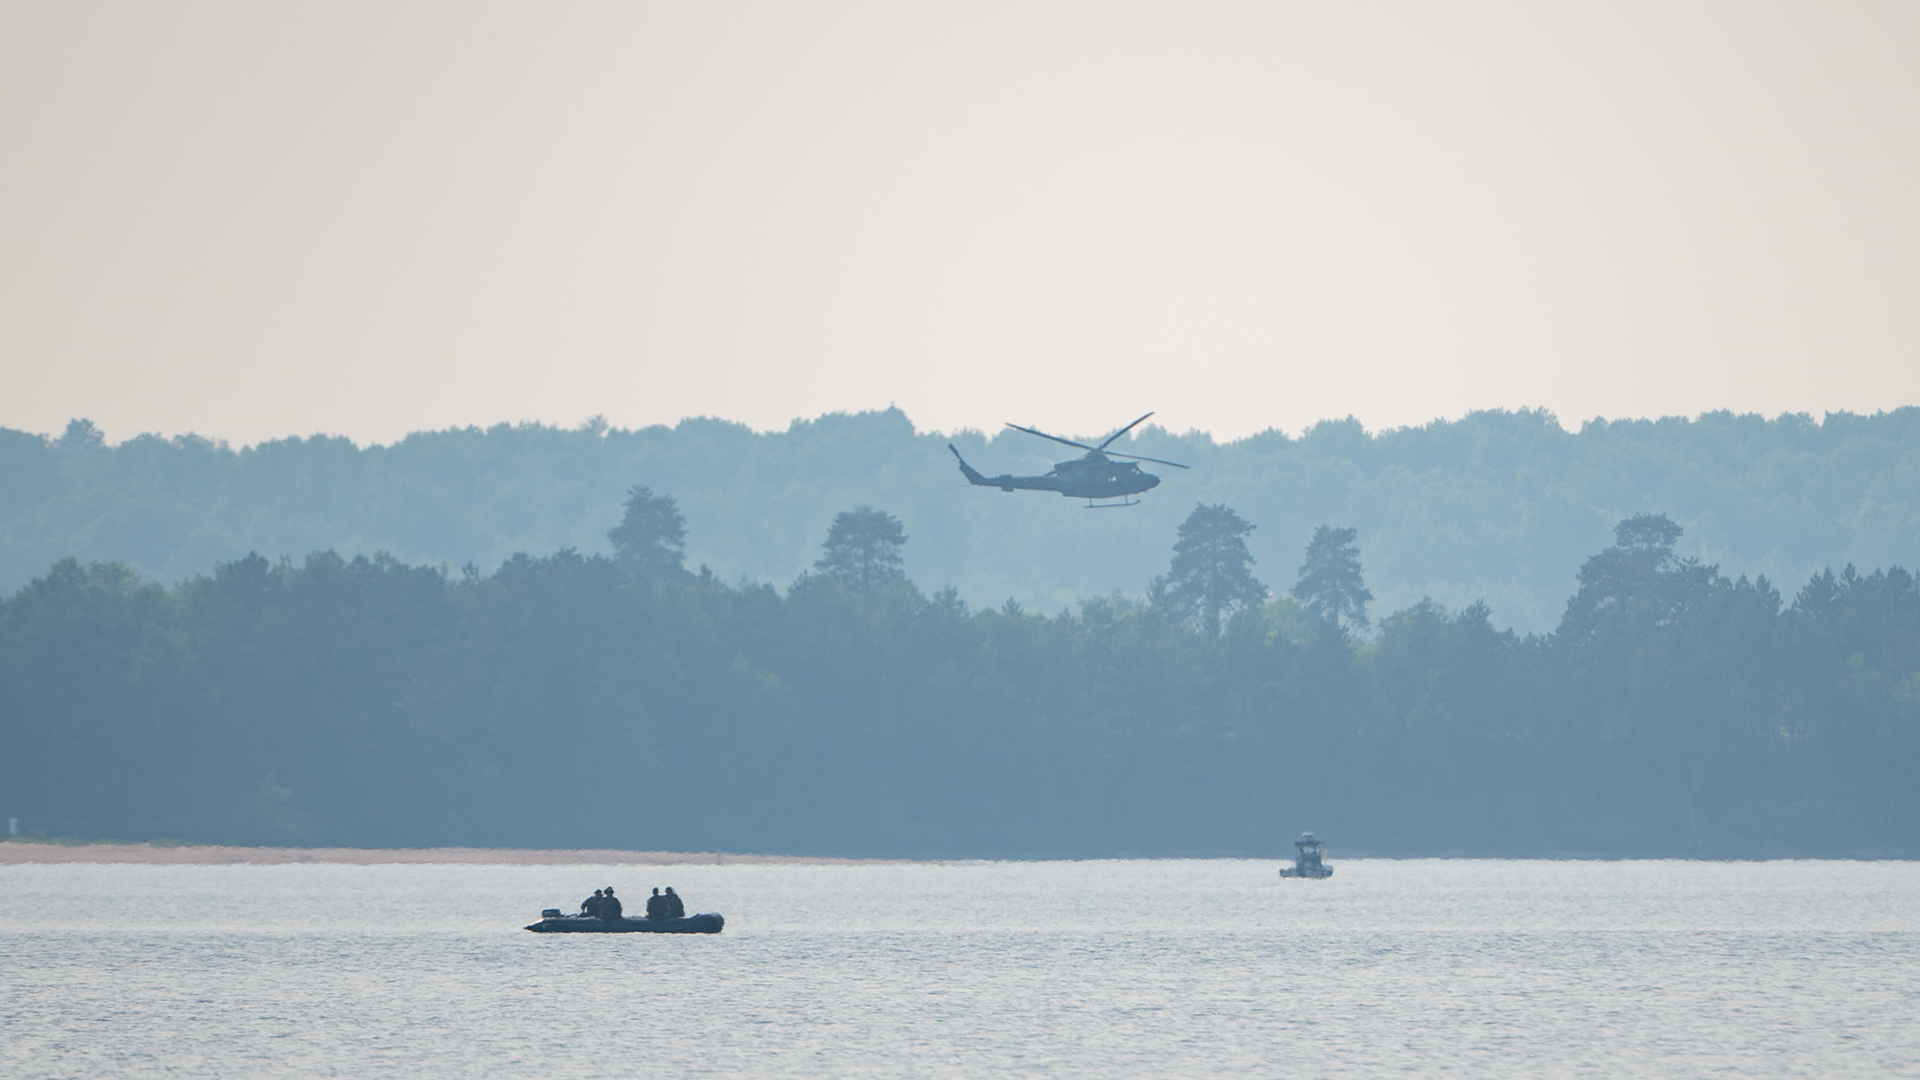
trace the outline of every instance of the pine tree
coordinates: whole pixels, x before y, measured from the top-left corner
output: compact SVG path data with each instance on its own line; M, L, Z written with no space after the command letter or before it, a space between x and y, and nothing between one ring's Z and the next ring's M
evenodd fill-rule
M1370 627L1370 621L1365 609L1374 597L1365 586L1357 545L1357 529L1320 525L1311 539L1295 585L1290 592L1311 616L1344 630Z
M1182 620L1192 622L1210 636L1218 636L1225 618L1239 608L1264 603L1270 590L1250 572L1254 561L1243 538L1256 527L1224 504L1200 504L1181 525L1174 558L1167 574L1155 579L1148 591L1154 605Z
M839 579L857 591L867 591L904 576L901 550L907 538L901 522L890 514L863 505L836 515L824 545L825 553L814 566L827 576Z
M685 520L672 496L655 496L647 486L635 486L629 491L622 522L607 534L614 545L613 560L633 576L655 582L685 579L689 576L684 566Z
M1670 624L1680 613L1701 602L1714 570L1676 555L1673 548L1685 530L1665 515L1640 513L1621 520L1615 527L1615 544L1587 559L1578 572L1579 587L1564 613L1556 635L1564 643L1593 640L1603 636L1639 637L1652 628Z

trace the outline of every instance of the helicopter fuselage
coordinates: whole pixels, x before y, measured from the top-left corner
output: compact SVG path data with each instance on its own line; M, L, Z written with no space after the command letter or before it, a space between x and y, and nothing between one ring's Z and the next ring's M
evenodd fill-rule
M1004 491L1025 490L1055 491L1065 497L1095 500L1130 496L1148 491L1160 483L1160 478L1141 469L1136 463L1116 461L1102 455L1089 454L1081 458L1057 463L1046 475L1018 476L1006 473L993 478L980 473L961 459L960 469L972 485L997 487Z

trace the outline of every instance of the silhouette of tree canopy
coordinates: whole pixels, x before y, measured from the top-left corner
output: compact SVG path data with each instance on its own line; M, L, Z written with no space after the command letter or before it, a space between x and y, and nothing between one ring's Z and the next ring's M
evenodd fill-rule
M1169 571L1149 586L1151 602L1177 619L1191 622L1211 638L1219 636L1225 617L1242 608L1263 605L1270 591L1252 575L1253 558L1244 538L1256 528L1224 504L1208 505L1197 505L1180 526Z
M613 561L632 575L655 582L677 580L688 576L684 566L685 520L672 496L653 494L648 486L635 486L629 490L622 521L607 534L613 545Z
M1357 545L1357 530L1353 528L1333 528L1323 524L1315 530L1290 595L1300 602L1311 617L1345 630L1353 628L1366 629L1371 625L1366 609L1374 597L1365 585Z
M1579 589L1569 602L1558 633L1563 641L1603 634L1643 635L1656 629L1673 625L1689 606L1703 603L1716 573L1692 559L1676 558L1673 548L1685 531L1664 515L1642 513L1623 520L1615 526L1616 544L1587 559L1578 572Z
M1375 619L1429 596L1453 610L1485 596L1503 625L1550 634L1567 608L1566 574L1611 542L1613 523L1640 509L1690 523L1677 552L1715 561L1730 578L1763 574L1796 590L1812 567L1913 565L1920 496L1920 406L1872 414L1705 415L1563 424L1545 410L1479 411L1458 419L1369 432L1354 420L1325 421L1295 434L1268 431L1226 441L1144 425L1122 443L1129 451L1186 462L1134 510L1067 525L1068 501L965 487L947 442L989 473L1044 470L1044 444L1022 433L929 432L897 410L821 415L766 432L710 417L642 428L508 424L417 432L395 442L364 443L323 435L232 446L204 436L107 431L111 443L70 448L57 425L44 434L0 427L0 592L15 592L60 559L125 562L158 581L177 582L256 549L272 558L332 548L348 553L386 550L407 563L494 568L518 552L609 551L606 534L636 481L671 494L691 522L686 567L710 566L721 579L790 582L816 560L831 508L871 503L913 523L914 576L955 586L975 604L1016 597L1031 610L1057 611L1087 594L1140 589L1167 566L1168 538L1196 501L1224 502L1261 527L1246 540L1265 577L1300 563L1300 551L1319 522L1365 523L1365 571Z
M1379 853L1693 857L1920 856L1920 581L1903 568L1823 570L1794 595L1675 556L1672 521L1634 518L1591 560L1562 628L1542 637L1497 629L1489 606L1421 600L1380 617L1377 635L1361 640L1291 597L1247 604L1213 632L1124 595L1096 597L1051 617L1013 603L974 611L951 588L928 594L879 558L864 590L828 573L802 574L788 589L700 574L638 588L614 560L567 549L456 575L385 555L234 559L166 588L119 564L64 559L0 603L0 812L31 834L313 845L590 847L944 857L1284 854L1301 829ZM899 553L899 522L863 507L879 550ZM1321 546L1357 572L1351 531L1327 529Z
M840 580L856 591L868 591L904 576L902 549L907 539L902 523L890 514L861 505L836 515L823 546L825 553L814 565L826 576Z
M1614 529L1617 549L1633 553L1656 564L1672 557L1672 549L1685 531L1664 514L1637 513L1617 523Z
M96 449L104 447L104 435L90 420L77 418L70 421L57 443L58 448L66 451Z

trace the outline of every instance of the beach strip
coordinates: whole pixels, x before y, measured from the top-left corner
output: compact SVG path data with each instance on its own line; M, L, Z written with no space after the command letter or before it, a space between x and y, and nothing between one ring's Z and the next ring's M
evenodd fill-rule
M364 865L399 864L604 865L718 865L741 864L860 865L909 862L913 860L606 849L526 849L459 847L408 849L319 848L89 843L73 844L0 840L0 865L57 863L218 865L335 864Z

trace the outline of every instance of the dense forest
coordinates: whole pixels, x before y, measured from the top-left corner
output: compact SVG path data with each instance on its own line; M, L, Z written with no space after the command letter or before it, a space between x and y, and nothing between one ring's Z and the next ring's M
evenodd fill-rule
M384 447L319 436L234 449L204 438L139 436L114 444L78 420L57 438L0 429L0 591L15 591L60 558L123 562L168 585L256 550L270 559L319 551L388 552L406 563L493 568L520 551L608 553L607 527L633 483L676 496L689 524L688 562L728 581L790 582L809 565L835 511L863 502L889 509L915 539L907 557L910 576L932 589L951 585L975 607L1016 601L1053 614L1085 597L1139 592L1165 562L1166 538L1195 503L1227 504L1260 526L1248 541L1263 566L1291 566L1319 523L1354 526L1368 551L1369 585L1387 611L1430 598L1456 609L1484 599L1501 627L1543 633L1554 630L1582 559L1607 543L1612 523L1634 512L1663 512L1685 528L1679 553L1795 591L1826 565L1882 566L1920 562L1920 408L1881 414L1761 417L1719 413L1654 421L1591 421L1567 431L1547 412L1490 412L1371 435L1351 420L1322 423L1295 437L1272 431L1228 442L1149 427L1121 442L1129 451L1186 463L1132 510L1089 514L1071 499L966 486L945 446L950 440L987 474L1042 472L1069 451L1025 434L922 433L899 411L817 417L768 434L711 418L637 430L527 425L421 433Z
M607 554L513 555L491 573L324 552L296 561L245 555L168 588L121 564L62 560L0 605L0 810L29 834L294 844L561 846L961 857L1277 854L1309 827L1350 853L1749 857L1920 852L1920 588L1905 569L1819 571L1788 600L1763 577L1732 577L1683 553L1684 528L1664 514L1631 514L1583 561L1552 633L1522 636L1500 628L1488 605L1418 601L1378 617L1359 529L1320 524L1277 570L1253 556L1257 525L1224 503L1200 504L1161 536L1160 572L1125 596L1090 597L1060 614L969 604L952 588L926 593L905 574L919 536L895 514L862 505L837 513L813 540L813 562L784 589L687 569L697 534L672 497L636 486L615 509Z

